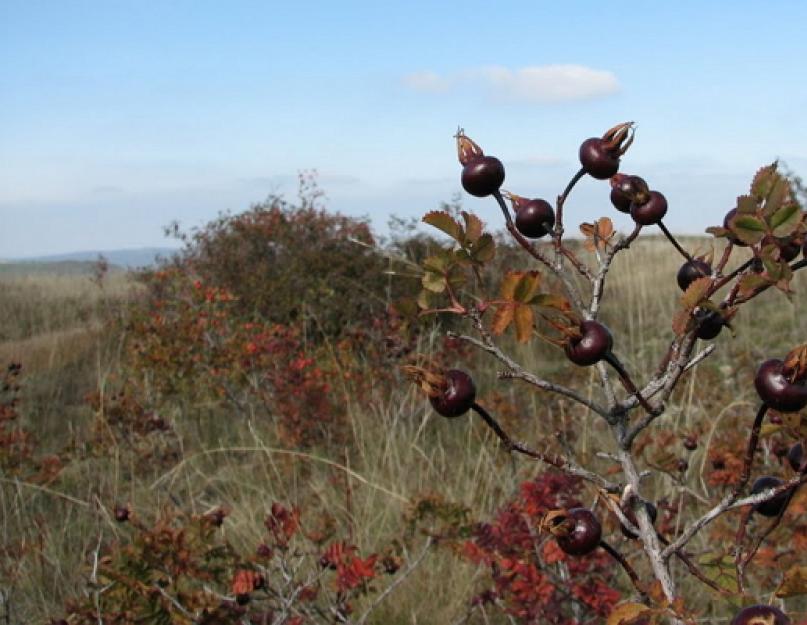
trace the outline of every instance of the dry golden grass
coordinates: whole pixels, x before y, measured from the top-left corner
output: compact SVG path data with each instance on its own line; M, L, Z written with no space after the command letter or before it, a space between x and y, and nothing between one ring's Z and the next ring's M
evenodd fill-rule
M536 467L530 461L505 458L481 423L468 419L440 420L414 391L404 384L391 395L356 398L349 407L352 434L343 454L314 450L306 453L280 447L270 425L215 405L200 405L191 398L165 405L165 416L178 428L184 453L176 466L142 472L131 466L124 446L116 453L71 463L53 488L19 483L5 476L0 493L2 542L24 539L27 551L17 558L7 558L1 571L14 616L9 622L43 622L57 613L65 598L84 590L87 556L102 538L119 532L106 511L115 501L130 501L136 510L154 510L171 501L198 513L222 504L233 509L224 526L229 541L247 552L260 540L265 513L274 499L328 509L353 531L355 542L370 550L401 533L402 517L412 500L429 492L469 507L479 519L493 512ZM85 392L104 387L117 366L117 337L106 334L102 323L128 295L129 282L115 275L102 293L85 277L0 278L6 297L0 301L0 359L20 359L28 372L23 417L39 434L47 449L79 435L93 417L82 400ZM700 425L709 435L690 459L692 475L687 487L709 491L700 479L709 445L724 418L750 411L756 400L751 383L754 364L807 339L807 321L803 315L807 286L804 275L797 278L793 303L774 291L762 295L757 306L742 310L735 324L737 337L721 334L716 353L685 379L656 428L682 432ZM670 317L680 294L674 280L681 258L656 239L638 241L618 259L610 275L602 319L615 332L615 350L632 372L652 370L671 338ZM599 422L575 406L553 400L518 382L497 382L495 362L481 354L470 363L479 382L482 401L491 398L494 388L525 412L507 420L515 436L538 446L556 430L573 423L580 462L604 466L595 454L613 447ZM392 625L450 623L462 614L479 572L439 550L397 589L371 622ZM553 346L539 342L519 347L506 340L510 352L529 369L597 394L600 389L590 370L573 370ZM677 491L670 477L661 474L648 485L650 495ZM334 477L346 478L350 490L335 485ZM706 245L703 239L684 242L692 249ZM429 351L434 337L424 337L422 351Z

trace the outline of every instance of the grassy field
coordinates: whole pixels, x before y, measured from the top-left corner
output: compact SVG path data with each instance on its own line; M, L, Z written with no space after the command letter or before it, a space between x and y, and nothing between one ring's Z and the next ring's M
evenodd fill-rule
M494 512L536 468L531 461L507 458L481 424L470 419L440 420L404 380L392 392L352 398L347 407L351 434L343 452L282 448L271 424L192 397L165 403L163 415L176 429L182 455L169 466L134 467L122 441L120 453L82 453L53 484L30 484L3 475L0 502L3 543L21 545L19 553L6 551L2 566L4 607L10 623L42 623L59 614L65 599L84 592L92 550L121 531L107 512L112 502L129 501L135 510L156 510L167 504L180 504L197 514L223 504L233 509L224 526L229 541L246 552L259 541L267 508L275 500L328 509L351 530L355 543L368 551L401 533L405 514L413 500L429 493L469 507L479 519ZM95 416L85 399L90 392L104 392L118 376L123 324L117 323L137 288L125 273L112 272L100 287L86 273L0 272L0 363L22 362L24 374L20 408L22 424L34 431L44 451L84 446ZM807 320L803 313L807 283L798 275L792 302L773 290L760 296L758 306L741 311L734 324L736 335L723 331L716 352L685 379L656 428L677 437L694 430L702 432L700 448L689 456L690 469L685 484L677 484L675 476L659 472L647 485L648 495L692 490L702 497L714 494L702 477L712 439L719 441L722 425L752 414L757 401L751 381L756 362L782 353L807 338ZM618 258L610 277L602 320L614 331L616 352L632 372L652 370L671 339L670 319L680 293L674 279L681 259L668 246L651 239L638 242ZM512 406L511 414L502 417L516 436L537 446L560 429L576 431L574 446L581 464L606 467L596 454L613 448L600 423L577 407L558 401L517 382L496 380L497 363L478 353L467 364L479 382L481 403ZM461 618L480 572L444 551L436 550L395 591L370 622L394 624L454 623ZM509 352L527 368L596 395L600 389L590 370L573 370L557 348L539 341L520 347L505 339ZM426 335L418 350L427 353L436 343L436 337ZM705 248L706 240L683 241L690 249ZM348 486L334 487L335 475Z

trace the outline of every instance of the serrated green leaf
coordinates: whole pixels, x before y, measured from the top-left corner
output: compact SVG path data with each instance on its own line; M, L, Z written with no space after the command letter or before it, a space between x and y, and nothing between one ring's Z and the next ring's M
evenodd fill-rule
M801 222L803 216L800 208L797 204L793 203L781 207L770 216L770 224L774 236L782 238L793 234Z
M465 223L465 243L475 243L482 236L483 226L482 221L475 215L462 210L461 214Z
M726 237L731 233L728 229L721 226L714 226L706 228L705 232L714 236L718 238L722 238Z
M436 293L442 293L446 287L446 279L444 275L435 272L427 271L422 278L422 286L429 291Z
M422 218L424 222L442 231L447 234L459 243L463 243L464 234L463 230L459 223L454 220L446 211L431 211Z
M791 197L790 182L786 179L777 173L777 179L773 181L771 189L767 196L763 209L764 214L767 216L771 215L778 211L785 203L789 203Z
M451 264L451 257L450 252L447 254L441 252L437 254L430 256L423 260L422 265L425 270L437 273L445 273Z
M752 181L749 193L762 202L768 195L774 183L780 176L777 172L777 161L770 165L760 168L756 173Z
M521 343L525 343L532 339L534 323L534 311L530 306L524 305L519 305L515 307L514 316L517 340Z
M758 207L756 199L750 196L739 196L737 199L737 214L755 214Z
M765 223L755 216L746 214L741 215L737 214L732 220L730 226L733 233L742 241L750 245L754 245L764 238L766 231Z
M489 234L482 234L472 248L471 254L471 258L478 263L486 263L492 260L495 256L496 249L493 237Z

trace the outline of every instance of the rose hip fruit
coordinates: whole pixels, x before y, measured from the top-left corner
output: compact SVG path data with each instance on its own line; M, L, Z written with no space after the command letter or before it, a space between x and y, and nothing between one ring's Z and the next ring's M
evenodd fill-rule
M639 526L635 511L630 506L624 505L621 508L624 515L635 527ZM654 524L657 518L658 510L654 504L650 502L645 502L645 507L652 523ZM627 528L624 524L620 524L621 531L625 537L632 540L638 538L638 535Z
M770 499L754 505L754 511L766 517L775 517L779 515L788 501L788 492L783 492ZM769 489L778 487L785 483L781 479L771 476L762 476L756 480L752 486L751 494L757 494Z
M602 536L601 524L593 513L588 508L573 508L568 511L568 517L562 522L568 526L568 533L556 538L558 544L563 551L570 555L586 555L598 547Z
M783 361L776 359L771 359L762 363L758 370L754 381L756 389L761 399L770 407L781 412L797 412L807 406L807 388L801 383L791 383L785 376L783 372Z
M542 199L532 199L517 205L515 224L518 231L527 238L537 239L545 236L554 225L555 221L555 215L552 206L546 201Z
M684 291L696 280L701 278L710 276L712 270L710 264L701 259L694 259L684 263L679 269L677 276L677 282L681 290Z
M720 312L714 310L698 308L694 313L698 326L696 332L696 336L703 340L710 340L716 338L720 333L725 324L724 319Z
M571 339L565 346L565 352L568 358L574 363L581 366L588 366L597 363L610 353L613 345L613 338L607 327L597 321L587 320L580 325L582 336L578 339Z
M477 197L486 197L499 190L505 179L505 172L504 167L500 160L491 156L483 156L473 160L463 167L461 178L462 186L468 193Z
M664 195L657 191L650 191L649 196L643 203L632 202L630 209L631 216L636 223L642 225L651 225L659 223L667 213L668 207L667 201Z
M438 395L430 397L430 401L436 412L442 416L451 418L461 416L469 410L475 401L476 389L472 378L464 371L453 369L446 372L445 377L445 383Z
M586 140L581 144L579 151L579 158L584 171L593 177L599 179L608 179L617 173L621 156L626 152L633 140L633 123L627 122L616 126L610 129L599 138L593 137Z
M802 442L797 442L788 449L787 454L787 459L789 464L794 471L799 471L804 460L804 451Z
M790 625L791 622L788 616L776 607L768 605L755 605L744 608L735 616L730 625Z

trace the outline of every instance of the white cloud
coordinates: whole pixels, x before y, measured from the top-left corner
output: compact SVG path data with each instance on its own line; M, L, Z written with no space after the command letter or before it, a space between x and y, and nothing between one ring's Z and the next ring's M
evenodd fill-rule
M406 87L416 91L435 93L442 93L455 90L481 89L492 99L533 103L552 103L599 98L616 93L620 87L618 80L612 72L571 64L530 66L514 69L495 65L470 68L454 74L443 76L430 71L417 72L404 77L403 82Z
M409 74L403 77L403 82L405 86L415 91L435 93L440 93L448 91L451 86L451 81L442 77L435 73L430 71L423 71Z

